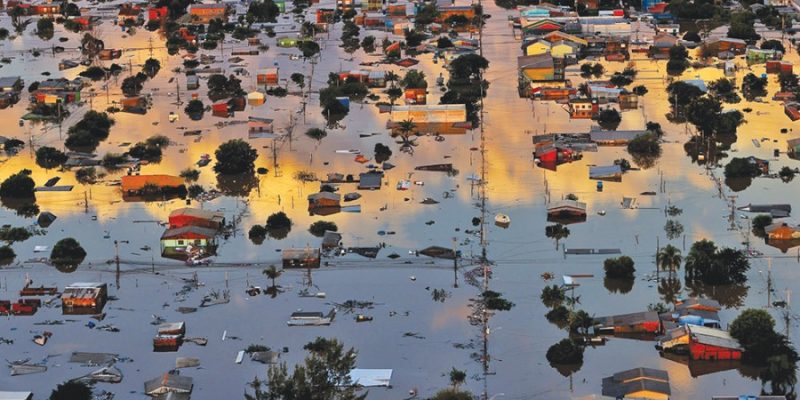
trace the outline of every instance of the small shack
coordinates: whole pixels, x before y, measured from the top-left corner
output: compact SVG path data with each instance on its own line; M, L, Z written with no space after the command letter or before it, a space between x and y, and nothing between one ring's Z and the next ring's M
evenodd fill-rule
M207 255L214 254L216 247L216 238L217 230L199 226L182 226L184 227L167 229L162 235L160 239L160 244L162 257L173 258L182 258L189 257L193 255Z
M320 254L320 250L316 248L291 248L282 250L282 262L283 268L319 268L321 259Z
M587 204L585 203L573 200L562 200L550 204L547 208L547 220L551 222L555 222L563 220L586 220L587 214Z
M70 285L65 288L61 296L62 306L62 313L65 315L75 315L96 314L101 312L107 301L107 286L105 283L93 282L78 282Z
M308 200L309 204L308 208L310 212L311 211L317 208L332 207L339 207L341 200L341 195L336 193L326 192L318 192L320 193L315 193L308 196Z
M622 171L621 166L617 165L612 165L610 166L591 166L589 169L589 179L597 180L614 181L618 182L622 180Z

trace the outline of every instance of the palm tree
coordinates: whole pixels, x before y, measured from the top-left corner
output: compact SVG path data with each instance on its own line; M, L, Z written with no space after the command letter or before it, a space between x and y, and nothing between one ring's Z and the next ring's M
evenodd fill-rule
M275 265L270 265L270 266L262 271L263 274L267 276L268 279L271 279L273 288L276 287L275 280L282 274L282 270L278 270Z
M458 370L453 367L449 373L451 385L453 386L453 390L458 390L459 385L463 384L466 378L466 371Z
M414 120L404 120L400 122L398 128L403 138L407 139L410 134L416 129L416 124L412 121Z
M682 288L680 280L672 276L670 277L661 279L657 290L660 295L663 301L668 304L674 303L677 299L678 294L681 292Z
M398 80L399 76L395 73L393 71L389 71L385 73L385 80L392 83L392 86L394 86L394 83Z
M660 269L669 270L671 275L675 270L679 269L682 261L682 256L680 250L675 247L671 245L667 245L659 251L658 256L658 265Z

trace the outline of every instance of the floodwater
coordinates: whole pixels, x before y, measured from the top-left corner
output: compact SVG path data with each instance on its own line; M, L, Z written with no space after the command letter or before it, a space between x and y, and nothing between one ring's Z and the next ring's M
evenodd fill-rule
M107 20L96 31L109 48L127 48L119 64L132 63L135 72L148 57L151 36L162 67L158 75L146 83L143 93L152 93L154 105L145 116L115 113L116 125L96 153L121 152L120 143L134 143L160 133L174 141L160 163L142 166L142 173L178 174L226 140L247 137L246 124L216 127L222 121L245 121L248 116L271 117L282 133L295 121L292 138L276 142L278 170L273 165L271 139L250 140L260 153L256 165L270 170L246 196L221 198L193 206L222 211L237 222L236 234L223 241L213 266L197 268L159 257L159 238L170 210L185 206L184 201L123 202L118 187L101 183L88 187L76 183L72 172L37 168L29 148L0 161L0 179L27 167L38 184L54 176L77 187L70 193L39 193L38 206L59 216L45 234L14 245L17 261L1 270L0 298L14 300L27 274L37 284L62 286L77 281L103 281L118 300L106 305L107 320L121 329L117 334L87 328L88 317L62 317L58 308L43 308L34 317L11 317L0 323L0 337L16 340L13 345L1 344L3 359L40 361L49 356L47 373L13 377L0 374L0 390L33 390L38 400L59 383L94 370L67 363L71 351L111 352L134 359L117 365L126 377L120 385L98 384L95 389L115 392L119 398L143 398L143 382L173 368L175 356L200 357L202 367L181 372L195 378L194 399L236 398L254 377L266 378L265 366L249 361L235 365L235 353L253 342L288 351L281 358L291 365L304 359L303 345L317 336L335 337L359 350L359 368L393 368L392 389L371 388L369 399L401 399L415 386L424 397L448 385L447 371L454 367L468 371L467 389L511 399L549 399L578 398L600 393L602 377L637 366L668 370L675 399L758 393L761 386L752 371L706 364L715 374L692 374L686 365L659 357L652 341L613 338L604 346L587 349L581 369L563 375L545 361L545 350L567 334L546 321L539 295L546 283L540 274L590 274L575 291L582 308L595 316L640 311L662 299L655 276L654 252L666 243L664 206L678 205L686 237L671 242L686 252L693 241L708 238L723 246L741 247L747 239L747 221L734 214L736 229L730 230L730 194L738 204L793 201L798 185L760 177L736 194L723 185L724 200L713 176L721 177L723 171L693 164L682 147L689 138L686 127L667 122L665 63L634 58L639 83L650 89L640 110L625 112L619 129L640 129L646 121L660 122L666 133L662 156L652 168L627 172L620 183L606 183L602 193L588 177L588 165L606 165L627 155L624 148L606 147L550 172L533 166L531 134L547 132L586 132L591 121L571 120L560 105L518 98L515 60L521 51L502 10L487 2L485 11L492 16L483 33L483 54L491 62L485 78L491 83L485 103L487 221L500 211L513 220L507 230L488 223L486 236L493 273L489 286L516 304L512 311L496 313L490 320L488 376L471 354L480 351L481 328L469 324L469 301L480 289L466 283L463 274L476 268L481 248L470 219L479 216L479 187L466 178L480 173L479 130L445 137L444 142L421 136L413 154L401 153L385 128L386 118L373 104L352 104L349 115L319 143L303 135L306 129L325 125L314 91L325 85L328 73L358 68L358 62L379 59L360 50L351 56L337 46L341 27L332 30L314 72L306 114L299 113L301 97L272 98L227 120L207 115L202 121L189 121L174 97L176 75L183 102L188 98L184 77L171 72L182 60L158 48L163 39L142 29L128 38ZM301 183L294 178L296 171L355 174L366 169L336 149L358 149L371 158L375 143L386 143L394 150L382 190L362 193L360 214L344 213L323 217L308 215L306 196L317 191L317 183ZM387 245L374 260L352 255L324 260L330 264L312 273L312 292L326 291L327 299L298 297L305 282L304 271L286 271L277 282L287 289L276 298L246 296L247 285L268 285L260 270L280 260L278 249L319 245L306 228L317 219L335 221L346 246ZM731 288L683 288L682 295L701 294L723 302L722 321L727 324L745 307L767 307L768 256L770 260L775 301L796 288L797 258L750 238L764 257L752 259L748 285ZM637 279L627 294L602 280L602 256L564 256L544 234L546 202L572 193L589 205L588 221L570 226L571 235L561 242L567 248L618 248L636 261ZM752 108L728 156L753 155L771 160L772 171L797 162L771 152L785 147L786 136L779 129L793 127L778 104L741 103L725 107ZM2 43L2 55L13 59L0 70L0 75L22 75L27 84L40 79L63 58L78 58L78 52L33 57L28 49L50 47L32 34L33 26L22 36ZM349 299L374 301L373 322L356 323L352 315L339 314L331 327L289 328L284 324L292 310L325 311ZM261 56L243 56L249 75L241 77L245 91L255 90L255 70L278 63L283 81L293 72L311 73L311 64L289 59L297 50L277 48L274 39L261 36L270 49ZM64 274L45 264L25 261L47 255L33 252L35 245L51 246L62 237L75 237L88 251L87 259L74 273ZM154 316L187 323L188 336L209 338L206 348L187 343L176 353L151 353ZM1 134L46 146L62 147L58 127L16 123L28 103L24 101L0 113L7 125ZM275 211L285 211L295 223L287 238L256 245L247 239L247 230ZM452 262L418 257L408 252L433 245L451 247L454 239L464 256L454 289ZM206 292L229 288L232 302L184 315L174 310L180 306L196 307ZM444 69L425 54L418 65L430 82L429 104L436 104L441 93L432 83ZM121 96L118 85L127 71L111 83L108 96L97 82L92 107L102 111ZM460 174L414 171L415 165L453 163ZM0 207L1 223L25 227L35 222ZM227 43L223 50L207 51L225 62L211 65L231 71L229 50L246 45ZM723 76L720 69L688 70L683 77L710 81ZM196 270L203 286L184 297L175 295ZM122 274L117 288L114 270L114 240L121 241ZM210 166L203 168L199 183L210 189L219 183ZM44 348L32 344L32 335L47 330L54 335ZM405 192L395 191L395 184L403 178L425 182ZM72 110L62 132L91 106L88 102ZM638 197L639 210L620 209L622 196ZM57 27L55 37L69 37L63 47L76 47L78 37ZM433 301L431 292L442 287L451 294L444 302ZM184 137L181 128L203 130L201 137ZM45 326L34 323L66 318L64 325ZM180 114L180 122L168 123L169 110ZM434 205L419 204L426 196L441 202ZM798 342L796 324L793 320L789 335ZM770 95L777 90L776 78L770 77ZM117 171L103 178L108 183L120 177ZM626 64L609 63L609 74ZM202 79L199 98L208 103ZM62 72L72 79L82 68ZM574 66L568 77L580 83ZM387 33L370 31L380 42ZM751 139L769 138L756 148ZM778 320L782 312L769 309ZM356 190L343 185L341 193ZM794 51L787 59L798 62Z

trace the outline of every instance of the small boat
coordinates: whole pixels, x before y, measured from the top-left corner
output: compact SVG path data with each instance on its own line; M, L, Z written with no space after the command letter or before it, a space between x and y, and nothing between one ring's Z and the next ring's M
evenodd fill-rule
M287 324L290 326L323 326L330 325L335 315L335 309L332 309L326 316L321 312L293 312Z
M60 177L53 177L45 182L44 186L47 187L51 187L55 185L60 179Z
M336 150L335 152L339 154L355 154L359 153L359 150L351 149L347 150Z
M505 214L500 213L495 216L495 223L496 225L501 227L506 228L510 225L511 221L509 216Z
M344 196L344 201L347 202L354 201L362 197L362 195L358 193L353 192L351 193L346 193Z
M426 198L422 200L421 203L422 204L430 205L439 204L439 202L431 198Z
M402 180L398 182L396 187L397 189L402 191L409 190L411 186L411 181L409 180Z

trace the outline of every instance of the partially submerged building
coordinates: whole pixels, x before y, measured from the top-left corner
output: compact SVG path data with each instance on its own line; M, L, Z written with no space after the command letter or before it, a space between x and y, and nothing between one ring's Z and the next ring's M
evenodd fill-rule
M630 370L619 372L609 377L604 378L602 382L602 395L618 399L627 398L636 399L644 399L665 400L669 399L671 392L668 373L666 371L649 368L636 368Z
M321 259L320 250L317 248L291 248L282 250L282 262L283 268L319 268L321 264Z
M101 312L107 301L107 286L105 283L91 282L78 282L70 285L65 288L61 296L62 306L62 313L66 315L97 314Z
M601 333L626 334L656 334L661 332L661 325L659 317L657 313L653 311L647 311L645 312L640 312L602 317L594 318L595 329Z

